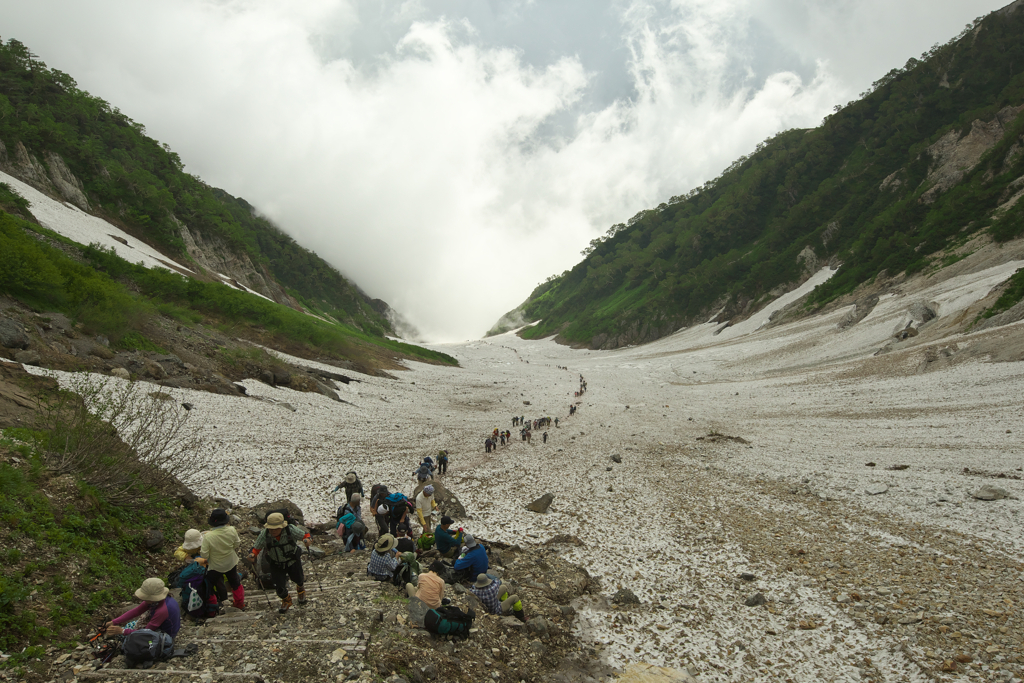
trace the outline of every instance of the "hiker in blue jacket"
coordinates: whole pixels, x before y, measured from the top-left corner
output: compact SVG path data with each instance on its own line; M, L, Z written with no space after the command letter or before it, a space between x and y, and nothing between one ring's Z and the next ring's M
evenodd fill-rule
M489 568L489 560L484 547L479 544L471 534L466 533L464 537L465 548L463 552L454 564L454 570L452 583L475 580L478 575L487 572Z

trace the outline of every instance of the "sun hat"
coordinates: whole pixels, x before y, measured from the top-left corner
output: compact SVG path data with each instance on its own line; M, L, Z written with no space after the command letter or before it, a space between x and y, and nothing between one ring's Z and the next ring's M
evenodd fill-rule
M185 532L183 545L182 547L186 550L192 550L200 548L202 544L202 536L200 531L196 529L190 529Z
M282 513L271 513L266 519L265 528L270 529L280 529L285 528L287 524Z
M477 546L477 542L475 538L470 534L466 533L464 537L464 543L467 548L472 548Z
M348 472L345 477L345 481L348 483L353 483L357 480L357 476L355 472Z
M221 508L217 508L212 511L208 520L209 524L214 527L226 525L228 523L229 519L227 512Z
M375 551L382 554L388 552L394 548L397 542L394 536L390 534L383 534L378 540L374 547Z
M387 513L388 512L387 508L383 505L379 505L377 509L377 514L379 515L383 515Z
M426 496L430 496L434 494L435 489L433 485L429 485L425 487L424 486L423 492Z
M152 577L145 580L140 588L135 591L135 596L141 600L152 602L159 602L166 598L169 592L162 579L156 577Z
M353 493L350 498L350 505L359 505L361 502L361 495L358 493Z
M440 524L443 525L450 524L454 523L454 520L449 516L445 515L441 517Z
M485 573L479 574L475 583L474 582L474 587L479 588L484 588L488 586L492 583L492 579Z

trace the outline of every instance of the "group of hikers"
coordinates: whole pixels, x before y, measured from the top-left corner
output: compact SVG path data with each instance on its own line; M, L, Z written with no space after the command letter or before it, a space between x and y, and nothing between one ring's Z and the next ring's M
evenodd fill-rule
M371 487L368 509L378 531L367 562L367 574L373 579L403 587L408 597L420 599L429 609L423 624L431 632L465 636L475 615L471 609L465 614L444 597L447 584L463 584L490 613L527 620L519 595L510 594L499 577L489 572L489 558L483 545L448 515L441 515L437 523L436 478L447 473L450 452L441 449L435 458L425 457L413 471L413 499L380 483ZM136 649L144 663L147 649L157 658L172 656L174 637L178 634L184 615L203 620L217 616L229 600L237 610L248 610L242 580L247 576L238 553L242 541L225 508L211 511L206 532L189 528L173 556L183 565L165 580L155 577L147 578L135 593L141 604L102 625L101 634L123 637L126 657L133 637L139 644ZM310 548L310 533L283 509L267 512L248 559L256 587L266 590L273 589L280 600L278 613L286 614L293 604L288 581L295 584L296 601L299 606L307 604L301 545ZM337 508L335 534L344 541L345 553L366 550L368 531L363 512L364 489L356 471L349 471L331 493L344 492L344 503ZM559 425L559 418L542 417L531 421L522 416L512 416L512 427L520 427L521 439L530 443L533 431ZM511 431L495 429L485 442L486 453L511 443ZM419 560L425 556L432 559L425 572ZM581 374L578 397L587 390ZM171 595L170 588L181 588L180 599ZM569 405L569 416L576 414L577 403Z

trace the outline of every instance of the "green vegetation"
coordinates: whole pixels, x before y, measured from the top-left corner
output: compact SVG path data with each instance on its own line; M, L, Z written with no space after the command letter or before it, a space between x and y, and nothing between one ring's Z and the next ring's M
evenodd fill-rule
M1024 299L1024 269L1018 269L1009 279L1006 284L1006 288L994 304L983 312L979 318L986 319L1003 312L1009 309Z
M21 458L22 464L0 463L0 515L3 523L2 540L4 562L0 562L0 650L9 651L53 640L69 629L76 637L114 615L114 606L128 599L146 576L147 559L142 542L147 529L160 529L168 537L176 537L188 522L183 511L169 498L155 502L143 510L118 507L107 502L95 489L80 483L54 481L40 454L27 444L38 435L23 429L7 429L0 438L0 449ZM23 664L26 657L12 658L5 666Z
M933 255L988 228L997 241L1024 235L1024 201L998 216L996 209L1022 187L1014 181L1024 175L1024 116L1003 116L1004 135L954 187L934 197L924 195L934 183L927 177L934 164L927 148L951 131L965 136L975 121L992 122L1005 107L1024 105L1024 11L1007 15L996 13L968 27L957 39L933 49L880 79L860 100L839 108L817 129L786 131L759 145L754 153L733 163L718 179L611 228L586 249L582 263L540 285L521 308L525 321L542 321L523 333L530 339L558 333L568 341L599 345L624 334L629 343L646 341L714 315L724 321L764 301L774 289L798 281L806 267L799 255L809 246L820 263L834 257L842 263L837 273L808 297L810 306L822 306L882 273L917 272L943 263Z
M45 153L58 153L82 182L93 209L175 257L187 261L180 223L207 242L218 242L265 268L288 290L294 291L309 305L375 339L394 333L387 319L374 307L373 302L335 269L258 214L251 205L186 173L179 157L170 148L146 136L144 126L130 119L110 104L79 89L72 76L46 67L26 46L14 39L0 44L0 138L11 154L18 143L48 164ZM28 205L7 188L0 185L0 207L17 214Z

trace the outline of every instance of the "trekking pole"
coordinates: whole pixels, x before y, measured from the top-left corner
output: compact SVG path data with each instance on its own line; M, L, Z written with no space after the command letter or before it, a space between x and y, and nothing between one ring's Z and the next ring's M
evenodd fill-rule
M323 590L318 572L314 567L314 576L318 584L318 588L321 593ZM313 566L315 565L315 560L311 555L310 560L310 565Z
M253 557L252 566L254 581L254 585L258 588L262 587L263 593L269 610L272 610L272 606L265 586L259 570L259 558L257 554L254 558L252 554L254 547L249 550L250 557Z

